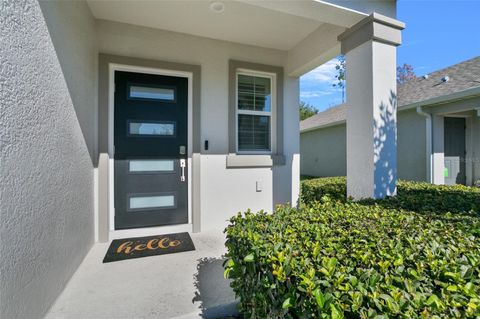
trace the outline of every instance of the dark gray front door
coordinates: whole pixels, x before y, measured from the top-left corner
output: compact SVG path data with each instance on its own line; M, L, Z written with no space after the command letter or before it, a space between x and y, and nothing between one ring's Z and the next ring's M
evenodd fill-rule
M445 117L444 128L444 152L445 169L444 173L445 177L445 184L449 185L460 184L466 184L466 172L465 157L466 153L465 132L466 123L464 118L453 118Z
M186 78L115 71L114 125L114 163L115 199L115 229L122 229L188 223L187 156L188 83Z

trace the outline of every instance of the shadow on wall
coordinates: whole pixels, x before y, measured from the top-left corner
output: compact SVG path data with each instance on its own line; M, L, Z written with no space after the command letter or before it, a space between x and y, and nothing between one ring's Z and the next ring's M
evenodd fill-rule
M96 168L98 162L97 141L97 101L96 97L97 79L97 57L95 21L86 2L82 1L38 1L44 16L51 40L56 52L69 93L85 143L93 164Z
M397 95L391 90L388 104L382 102L380 106L380 120L374 121L374 160L375 164L374 181L374 198L382 198L386 196L392 196L396 194L397 166L396 114L397 106ZM386 141L395 141L392 143L386 143Z
M225 260L224 258L203 258L198 260L197 268L197 272L194 276L195 286L197 290L191 303L200 302L200 308L202 312L202 318L220 318L236 316L238 315L237 304L234 293L230 285L230 280L224 279L224 269L223 264Z

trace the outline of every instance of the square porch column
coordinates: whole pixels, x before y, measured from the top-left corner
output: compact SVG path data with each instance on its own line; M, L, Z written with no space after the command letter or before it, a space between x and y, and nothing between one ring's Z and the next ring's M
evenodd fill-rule
M432 171L432 183L438 185L445 185L445 172L444 139L444 116L440 115L433 115L432 118L432 148L433 164Z
M379 14L373 13L340 35L338 39L341 43L342 52L346 57L346 101L348 106L347 113L347 196L357 199L368 198L380 198L396 195L397 165L396 143L397 135L396 131L397 111L396 80L396 48L401 42L401 30L405 27L403 23L394 19Z

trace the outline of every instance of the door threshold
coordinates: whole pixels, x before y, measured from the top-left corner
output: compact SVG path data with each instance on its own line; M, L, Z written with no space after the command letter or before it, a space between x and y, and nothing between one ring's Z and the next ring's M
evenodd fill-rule
M117 239L127 238L132 237L139 237L160 235L173 233L186 232L192 233L193 229L192 224L182 224L178 225L160 226L155 227L139 228L118 230L114 230L109 232L109 241Z

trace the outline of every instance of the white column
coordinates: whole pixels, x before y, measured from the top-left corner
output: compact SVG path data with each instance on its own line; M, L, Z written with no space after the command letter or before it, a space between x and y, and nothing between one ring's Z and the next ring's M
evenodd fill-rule
M396 48L401 42L401 34L404 24L396 20L374 13L343 33L339 36L342 46L342 53L346 55L347 124L347 194L355 199L368 198L382 198L386 196L396 195L397 166L396 141L396 112L397 108L396 95Z
M432 181L433 184L441 185L445 184L445 179L444 172L445 168L444 155L444 117L439 115L433 115L432 118L432 156L433 156L432 165L433 176Z

